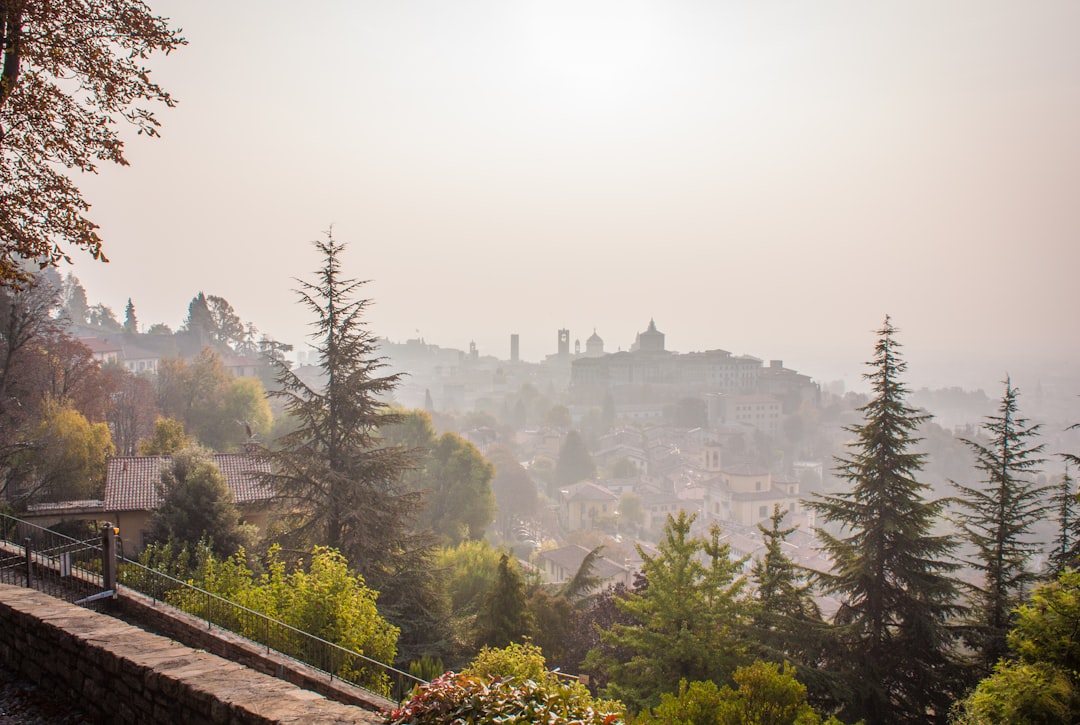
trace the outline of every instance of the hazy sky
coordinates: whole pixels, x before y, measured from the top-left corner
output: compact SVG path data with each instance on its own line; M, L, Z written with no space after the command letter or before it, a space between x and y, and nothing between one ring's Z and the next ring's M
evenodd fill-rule
M106 241L107 266L79 257L74 268L93 302L106 302L120 315L130 295L143 325L161 321L177 328L197 291L227 297L242 317L279 339L301 344L307 318L291 290L319 264L310 243L333 223L336 238L350 243L346 272L370 280L372 330L398 341L421 334L428 342L509 357L509 334L519 333L523 358L535 361L555 350L558 327L583 342L596 328L610 351L627 348L652 317L675 351L721 348L785 363L818 379L856 378L870 354L874 330L888 312L901 329L913 384L992 384L1007 371L1080 365L1076 283L1080 262L1080 1L753 2L616 0L320 2L150 0L151 7L182 27L190 45L153 63L155 75L179 100L178 108L161 112L164 138L129 142L130 168L109 169L83 183Z

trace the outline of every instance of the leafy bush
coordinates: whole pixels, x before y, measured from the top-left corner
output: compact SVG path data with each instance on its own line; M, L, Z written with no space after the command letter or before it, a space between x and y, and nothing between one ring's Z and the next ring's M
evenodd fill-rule
M567 682L547 670L540 648L530 643L514 643L504 648L484 648L472 663L460 673L449 672L426 685L406 704L387 715L387 722L393 725L432 725L457 722L484 725L490 723L545 723L549 725L620 725L624 722L621 703L595 701L584 686L575 681Z
M551 725L620 725L624 722L621 712L609 710L604 703L595 702L579 689L561 684L539 683L529 680L519 681L513 678L491 680L481 676L458 673L448 673L421 688L418 694L400 708L389 713L385 721L391 725L441 725L458 722L478 725L544 723Z

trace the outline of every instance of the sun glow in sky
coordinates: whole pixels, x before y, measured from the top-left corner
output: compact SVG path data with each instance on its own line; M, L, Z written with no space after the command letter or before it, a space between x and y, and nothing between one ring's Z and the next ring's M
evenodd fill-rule
M291 290L319 264L308 242L329 227L350 245L347 273L370 280L372 330L398 341L420 334L431 343L508 357L510 333L519 333L525 360L554 353L557 328L582 341L596 329L610 351L628 347L652 317L676 351L722 348L784 363L816 378L856 380L886 312L900 326L916 384L993 386L1009 370L1049 371L1080 364L1075 295L1080 250L1080 4L1072 0L842 3L669 0L315 2L151 0L151 7L181 26L191 45L153 63L154 73L180 100L177 109L161 112L163 139L130 141L128 169L108 169L85 182L111 264L77 259L74 270L91 297L121 311L131 296L142 324L179 325L197 291L224 296L243 317L277 338L301 345L307 321Z

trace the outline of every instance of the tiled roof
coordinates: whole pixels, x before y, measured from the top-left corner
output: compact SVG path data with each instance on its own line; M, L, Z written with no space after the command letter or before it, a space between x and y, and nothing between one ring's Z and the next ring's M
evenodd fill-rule
M615 494L605 487L601 486L589 481L585 481L568 487L566 501L598 501L617 500Z
M169 461L169 456L121 456L108 459L105 495L105 510L110 511L147 511L156 509L162 503L158 491L162 467ZM233 494L235 503L239 505L269 500L272 496L271 488L254 474L271 472L268 459L242 454L213 454L212 458L225 478L226 482Z
M571 578L579 569L590 550L580 545L569 545L558 549L541 552L537 557L550 561L567 572ZM624 576L628 571L627 567L621 565L605 557L601 556L596 559L592 568L591 575L606 580L619 576Z

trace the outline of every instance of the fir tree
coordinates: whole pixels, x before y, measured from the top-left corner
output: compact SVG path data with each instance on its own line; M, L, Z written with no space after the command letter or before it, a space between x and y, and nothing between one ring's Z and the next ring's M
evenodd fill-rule
M808 505L819 514L821 523L837 526L836 533L817 532L832 563L831 572L819 576L822 589L842 600L834 621L844 654L843 669L851 679L851 695L842 713L846 720L864 719L868 724L943 720L949 709L955 636L948 622L958 611L957 585L951 575L957 566L946 560L954 546L950 538L932 533L945 502L925 499L929 486L916 480L923 466L923 455L912 450L919 440L914 431L929 417L904 404L907 389L900 379L906 368L894 336L897 330L886 316L866 378L874 391L868 403L860 408L864 421L847 429L856 436L849 445L850 455L838 458L836 472L852 485L848 492L818 496Z
M984 477L981 487L957 485L963 510L961 525L975 549L974 558L969 562L983 577L983 585L976 590L972 643L981 656L986 673L1007 651L1006 636L1013 623L1013 611L1037 576L1029 565L1040 549L1030 536L1032 526L1044 516L1050 507L1045 500L1050 487L1038 485L1034 478L1044 460L1040 455L1044 446L1033 442L1041 427L1020 416L1018 410L1018 391L1007 377L1004 392L996 415L988 416L982 426L989 437L986 442L962 439L976 455L976 467Z
M1069 471L1069 463L1067 460L1065 470L1059 482L1052 504L1056 510L1058 529L1053 551L1050 556L1048 576L1054 580L1067 568L1075 569L1080 561L1080 518L1077 514L1078 495L1074 480Z
M505 647L514 642L521 642L533 633L534 621L528 608L524 582L516 567L511 562L508 554L503 553L500 558L497 574L491 588L484 598L477 617L477 645L481 647Z
M285 511L292 512L281 538L302 550L316 543L340 550L370 586L380 592L380 612L403 630L399 656L407 661L425 653L425 642L437 649L446 607L430 568L431 538L411 529L422 495L405 489L400 476L413 463L403 447L382 445L379 429L400 421L383 400L398 386L399 375L381 375L385 362L377 354L377 338L367 330L364 315L372 301L357 296L365 282L343 277L341 258L345 246L330 236L314 244L324 258L315 282L300 281L299 298L315 317L311 336L322 376L317 388L297 376L283 359L270 358L278 387L270 394L280 399L298 427L278 439L275 450L266 452L274 464L274 473L268 476ZM435 657L442 652L426 650Z
M828 661L828 627L823 620L806 572L784 553L783 546L786 539L797 527L782 527L786 513L776 504L768 528L761 522L757 526L763 537L765 552L751 567L751 581L755 585L754 596L755 607L753 620L754 640L762 658L777 662L793 662L799 673L799 677L812 691L812 697L824 703L836 704L838 697L835 692L842 686L835 676L822 668Z
M732 559L729 545L720 542L720 528L712 526L707 540L690 534L694 516L680 511L677 517L668 516L664 534L657 546L659 553L653 557L638 548L647 585L613 602L634 624L614 623L599 635L607 649L589 657L589 668L595 665L609 682L604 695L624 701L633 711L658 705L661 693L676 691L680 680L708 680L726 682L737 667L746 663L747 606L743 592L747 580L740 575L743 561Z

